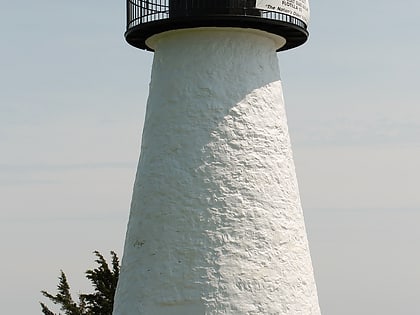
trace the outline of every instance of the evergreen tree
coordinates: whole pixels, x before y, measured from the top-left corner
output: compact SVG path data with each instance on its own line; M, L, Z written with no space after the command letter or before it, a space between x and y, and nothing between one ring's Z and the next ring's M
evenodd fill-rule
M81 300L85 302L88 314L112 315L114 297L119 275L119 261L117 255L113 252L111 252L112 260L112 270L110 270L108 264L102 255L97 251L94 252L97 257L96 262L99 266L97 269L86 271L86 276L91 282L94 287L94 293L90 294L83 294L80 296Z
M46 291L41 291L41 293L55 304L60 305L60 309L66 315L112 315L113 304L119 273L119 261L115 252L111 251L112 261L112 265L111 269L103 256L97 251L94 252L97 258L95 261L99 266L95 269L86 271L86 278L90 280L94 288L94 292L87 294L80 294L78 302L74 301L70 293L70 288L65 274L62 270L57 288L57 292L54 296ZM43 315L57 315L50 310L44 303L40 303Z

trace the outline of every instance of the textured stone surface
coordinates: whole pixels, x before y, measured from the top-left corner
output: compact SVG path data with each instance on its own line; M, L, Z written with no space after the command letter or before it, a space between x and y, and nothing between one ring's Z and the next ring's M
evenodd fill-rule
M254 32L216 29L172 32L156 39L154 43L156 47L139 164L134 190L120 277L113 315L214 315L219 314L242 315L280 314L297 315L316 315L320 314L288 132L274 40Z

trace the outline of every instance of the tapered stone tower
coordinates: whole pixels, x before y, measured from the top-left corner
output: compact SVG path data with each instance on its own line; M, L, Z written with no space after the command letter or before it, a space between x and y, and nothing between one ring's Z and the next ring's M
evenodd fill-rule
M126 39L132 46L155 52L139 164L135 183L119 282L115 299L113 315L320 315L319 307L287 126L276 51L286 50L303 44L308 38L307 27L309 15L308 0L127 0L128 21Z

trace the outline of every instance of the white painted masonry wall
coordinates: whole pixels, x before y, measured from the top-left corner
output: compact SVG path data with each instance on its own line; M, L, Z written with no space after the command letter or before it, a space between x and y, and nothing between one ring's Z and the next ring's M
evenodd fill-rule
M155 54L139 164L134 190L120 277L113 315L214 315L218 314L241 315L320 315L319 307L289 138L276 52L277 44L267 33L252 31L218 28L168 32L153 39Z

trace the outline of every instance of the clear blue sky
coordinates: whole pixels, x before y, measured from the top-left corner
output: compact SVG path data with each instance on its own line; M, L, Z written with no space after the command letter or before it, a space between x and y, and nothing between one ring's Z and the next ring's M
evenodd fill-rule
M82 274L86 269L94 266L91 252L115 250L121 255L139 148L153 54L133 49L124 42L125 1L39 1L1 1L0 6L0 241L0 298L3 314L39 314L40 289L55 290L60 268L66 272L75 294L90 287ZM290 129L323 315L372 315L419 314L420 258L420 103L420 42L418 38L420 3L413 0L401 2L379 0L361 1L311 1L311 38L305 46L279 55Z

